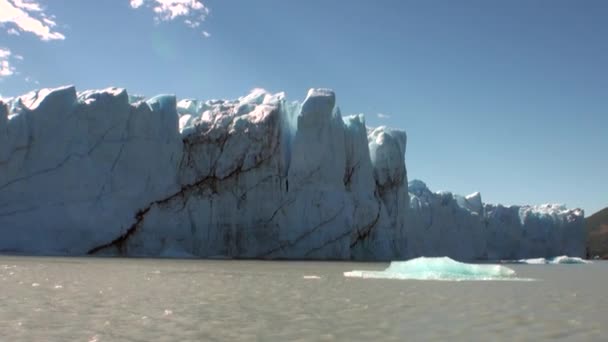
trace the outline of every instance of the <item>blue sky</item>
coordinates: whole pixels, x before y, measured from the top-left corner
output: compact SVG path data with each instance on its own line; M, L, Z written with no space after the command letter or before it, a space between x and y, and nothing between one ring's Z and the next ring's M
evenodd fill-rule
M107 0L52 1L0 0L0 95L15 96L36 88L73 84L79 89L125 86L131 93L150 95L165 93L202 99L239 97L255 87L287 92L289 98L302 100L310 86L335 88L340 106L344 114L365 113L369 126L387 125L408 131L407 167L410 179L422 179L434 190L449 190L464 194L480 191L485 202L511 204L555 202L586 209L588 215L608 205L608 2L600 0L426 1L384 1L186 0ZM10 16L6 6L22 11L27 16Z

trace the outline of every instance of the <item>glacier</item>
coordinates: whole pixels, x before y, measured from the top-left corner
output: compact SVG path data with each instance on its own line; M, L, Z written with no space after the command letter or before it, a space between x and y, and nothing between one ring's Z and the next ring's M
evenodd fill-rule
M431 192L423 181L414 180L409 184L410 202L410 209L406 217L407 245L408 257L423 256L448 256L461 260L511 260L564 255L585 257L585 245L584 212L579 209L567 209L562 205L552 204L515 206L505 206L482 203L481 194L477 192L467 196L462 196L443 191Z
M391 260L428 256L448 256L459 260L536 258L560 255L584 256L583 211L556 205L503 207L483 203L479 193L464 197L445 192L432 193L421 180L408 183L405 156L407 141L406 132L386 127L368 128L362 115L343 116L330 89L311 89L303 102L288 102L284 94L257 89L235 100L178 99L173 95L161 95L149 98L118 88L77 92L73 85L51 89L42 89L0 102L0 252L53 255L101 255L289 259Z
M394 261L390 263L389 267L382 271L355 270L343 273L345 277L353 278L374 279L424 280L461 281L479 281L502 280L530 280L515 278L515 271L507 267L499 265L485 265L469 264L456 261L448 257L419 257L406 261Z

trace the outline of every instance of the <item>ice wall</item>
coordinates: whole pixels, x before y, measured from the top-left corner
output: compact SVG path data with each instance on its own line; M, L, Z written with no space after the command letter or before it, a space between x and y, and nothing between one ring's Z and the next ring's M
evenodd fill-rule
M176 172L181 156L181 140L177 130L174 100L159 106L152 106L142 102L136 105L129 105L127 91L113 88L102 91L89 91L78 94L72 86L49 90L45 89L27 94L12 101L9 115L0 115L0 251L7 252L56 254L85 254L90 247L112 239L121 234L133 219L135 213L155 198L162 198L178 188ZM7 107L0 103L0 111L6 111Z
M579 209L569 210L560 205L522 206L505 207L501 205L483 204L479 192L465 197L446 192L431 192L423 182L415 180L409 183L410 197L410 209L407 215L406 229L408 238L407 252L409 257L422 256L443 256L447 255L460 260L488 259L492 260L507 259L520 259L534 257L548 257L562 255L584 256L585 236L583 219L585 214Z
M552 204L547 204L536 206L517 206L505 207L501 205L485 204L484 210L485 225L488 237L487 257L491 259L518 259L536 257L542 257L546 258L563 255L584 257L586 236L584 225L584 212L579 209L569 210L562 205Z
M457 259L500 258L514 259L560 255L582 255L582 213L559 207L503 207L482 204L480 194L463 197L445 193L431 193L422 182L412 182L409 196L405 161L406 133L398 130L366 127L363 115L343 117L331 89L311 89L302 103L286 101L284 93L272 94L258 88L238 100L177 100L173 95L161 95L149 99L115 88L77 93L73 86L35 91L0 104L0 252L11 253L80 255L135 255L148 256L191 255L203 257L341 259L382 260L418 256L450 256Z
M390 259L404 254L399 240L403 230L405 208L407 188L404 162L386 165L386 158L403 161L404 139L396 149L388 138L373 143L384 152L382 165L371 160L363 117L342 118L332 90L312 89L302 104L286 102L282 93L271 94L259 89L237 100L177 101L174 96L163 95L144 101L142 96L129 96L125 90L114 88L77 94L73 86L32 92L1 105L0 140L0 248L2 252L57 254L146 255L188 254L205 257L357 259ZM376 184L384 184L391 177L380 194ZM399 135L387 129L387 135Z

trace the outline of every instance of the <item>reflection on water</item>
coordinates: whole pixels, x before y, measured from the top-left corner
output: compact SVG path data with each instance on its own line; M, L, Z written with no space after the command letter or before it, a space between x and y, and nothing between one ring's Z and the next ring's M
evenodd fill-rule
M0 330L5 341L132 341L269 340L354 340L393 341L413 340L536 340L560 338L564 340L601 340L608 332L608 301L604 292L608 279L608 262L597 262L591 265L510 265L519 276L540 280L533 282L446 282L345 278L343 272L355 269L384 270L388 264L373 263L230 261L0 257Z

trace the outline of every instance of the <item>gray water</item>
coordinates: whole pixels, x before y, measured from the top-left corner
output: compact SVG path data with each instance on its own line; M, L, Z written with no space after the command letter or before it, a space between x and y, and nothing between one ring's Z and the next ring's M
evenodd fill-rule
M535 282L448 282L354 279L342 277L343 272L358 269L380 270L388 265L380 263L231 261L15 257L1 256L0 264L0 341L7 341L289 341L347 341L460 340L464 341L563 340L608 340L608 262L597 262L591 265L511 265L519 277L536 278Z

